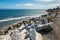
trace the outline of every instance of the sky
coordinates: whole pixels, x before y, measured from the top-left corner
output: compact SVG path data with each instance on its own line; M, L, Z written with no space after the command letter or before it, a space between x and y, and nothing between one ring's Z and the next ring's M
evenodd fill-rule
M46 9L53 8L59 6L60 6L60 0L0 0L0 9Z

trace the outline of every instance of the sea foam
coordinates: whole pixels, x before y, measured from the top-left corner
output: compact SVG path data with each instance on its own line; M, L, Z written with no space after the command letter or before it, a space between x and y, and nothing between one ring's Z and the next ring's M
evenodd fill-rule
M39 16L47 14L47 12L46 12L42 14L40 14L36 15L38 14L33 15L33 13L31 16L26 16L18 17L12 18L4 19L0 20L0 22L11 21L12 20L16 20L25 18L29 18L30 17L30 18L39 17Z

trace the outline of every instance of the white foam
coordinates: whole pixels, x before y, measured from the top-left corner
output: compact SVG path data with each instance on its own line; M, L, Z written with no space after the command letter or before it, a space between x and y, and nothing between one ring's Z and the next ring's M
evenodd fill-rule
M37 14L30 16L25 16L13 18L11 18L0 20L0 22L11 21L12 20L16 20L24 18L30 18L28 17L32 18L35 17L39 17L39 16L47 14L47 12L42 14L37 15Z

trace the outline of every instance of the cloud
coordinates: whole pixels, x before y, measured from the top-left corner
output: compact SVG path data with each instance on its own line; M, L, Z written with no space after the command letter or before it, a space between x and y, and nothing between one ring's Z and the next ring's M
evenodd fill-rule
M58 5L60 8L60 3L56 3L54 4L50 4L47 6L48 5L43 5L44 10L45 9L56 8Z
M33 4L26 3L28 4L16 4L14 5L18 7L19 6L29 6L30 7L35 5Z
M34 6L34 4L24 4L22 5L29 6Z
M60 3L54 3L56 4L51 4L48 6L52 7L50 6L55 7L59 6L60 8Z
M60 3L46 4L47 5L44 4L40 5L42 4L31 3L27 3L25 4L15 4L7 5L3 6L5 5L0 6L0 8L7 8L18 9L45 9L54 8L58 6L60 6Z
M37 1L47 2L51 2L56 0L34 0Z
M60 3L50 4L46 5L42 4L44 5L36 4L29 3L25 4L18 4L14 5L16 6L16 8L28 9L45 9L54 8L58 6L60 6Z

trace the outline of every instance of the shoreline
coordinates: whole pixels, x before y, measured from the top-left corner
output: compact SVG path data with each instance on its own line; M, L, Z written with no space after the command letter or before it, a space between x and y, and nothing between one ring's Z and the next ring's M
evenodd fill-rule
M23 19L27 20L25 18L29 19L37 17L40 17L42 15L48 14L48 12L35 16L28 16L20 17L12 19L5 20L7 23L9 20L14 20L15 19L20 21L15 21L17 22L9 24L7 25L8 24L4 25L3 23L3 29L7 28L8 26L12 26L20 22L21 22L21 18L23 21ZM1 20L0 21L0 22L4 22L4 20ZM2 27L1 26L1 28L2 28Z
M59 10L59 15L57 12L58 16L54 19L53 23L54 23L52 27L54 29L52 31L45 35L42 35L43 39L44 40L60 40L60 35L59 37L60 33L60 27L59 29L60 24L60 20L59 22L60 18L59 20L60 16L60 12ZM22 21L19 21L11 25L8 26L12 26L17 24L21 22ZM34 18L36 17L31 17ZM39 15L39 17L40 17L40 16ZM25 18L25 17L24 16L24 18Z

